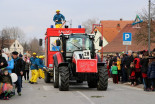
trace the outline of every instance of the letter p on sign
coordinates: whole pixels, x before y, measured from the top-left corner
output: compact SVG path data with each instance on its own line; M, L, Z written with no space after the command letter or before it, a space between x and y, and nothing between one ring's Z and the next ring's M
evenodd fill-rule
M131 37L130 36L129 34L125 34L125 40L129 40L127 39Z
M132 34L130 33L123 33L123 41L132 41Z

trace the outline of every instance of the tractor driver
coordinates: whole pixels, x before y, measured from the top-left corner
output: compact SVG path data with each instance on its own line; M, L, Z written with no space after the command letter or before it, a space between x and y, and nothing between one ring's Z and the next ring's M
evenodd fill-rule
M56 39L53 43L52 45L51 43L52 47L52 51L59 51L60 49L60 47L58 46L56 46Z
M74 50L79 50L80 47L81 49L81 44L79 43L80 41L75 38L71 41L72 45L71 49Z
M65 17L61 14L60 15L60 10L56 10L56 14L53 19L53 20L55 23L55 27L58 28L62 28L62 20L65 21Z

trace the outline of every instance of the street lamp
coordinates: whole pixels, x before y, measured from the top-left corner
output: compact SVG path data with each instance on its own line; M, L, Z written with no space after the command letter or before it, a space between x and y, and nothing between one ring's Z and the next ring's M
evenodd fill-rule
M151 18L150 14L151 4L151 0L149 0L149 7L148 20L148 51L150 55L150 39L151 31L150 33L151 25L151 21L150 16Z

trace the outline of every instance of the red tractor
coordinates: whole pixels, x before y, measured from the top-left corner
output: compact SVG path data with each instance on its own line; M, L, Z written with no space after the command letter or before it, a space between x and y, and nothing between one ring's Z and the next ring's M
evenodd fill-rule
M54 52L50 54L46 53L47 66L50 67L50 66L54 69L45 73L45 77L46 82L50 81L50 76L48 72L52 73L53 77L54 86L55 88L59 88L60 91L68 91L69 89L69 84L70 80L76 80L78 84L79 83L83 83L81 82L86 81L88 82L88 87L91 88L97 88L97 90L107 90L108 84L108 72L106 68L102 62L100 56L96 53L95 44L94 46L95 40L95 35L90 34L85 34L85 29L79 28L81 29L76 29L76 33L75 31L75 27L74 29L64 28L65 29L48 29L46 38L48 38L48 35L51 34L51 38L50 41L54 41L55 42L49 45L51 46L46 46L44 47L50 48L51 52ZM100 46L102 47L103 41L100 37L98 40ZM52 35L52 31L57 31L56 30L60 31L61 33L53 34ZM71 32L66 32L66 31L70 31ZM44 43L48 43L47 41Z

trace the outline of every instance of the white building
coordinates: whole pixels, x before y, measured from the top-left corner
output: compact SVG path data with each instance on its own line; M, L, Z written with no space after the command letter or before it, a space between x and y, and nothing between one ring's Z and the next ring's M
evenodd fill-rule
M11 45L9 49L10 53L14 52L12 51L17 51L18 53L23 55L24 48L23 47L19 42L18 40L15 40Z
M23 54L24 53L24 49L22 45L20 44L18 40L8 40L10 41L5 41L4 46L4 47L3 51L7 53L13 53L11 52L16 51L20 54Z
M95 38L95 49L96 49L100 50L101 48L99 45L99 37L102 37L103 41L103 47L107 45L108 43L108 41L104 38L106 37L102 36L101 32L97 30L97 32Z

